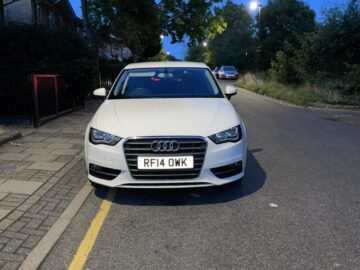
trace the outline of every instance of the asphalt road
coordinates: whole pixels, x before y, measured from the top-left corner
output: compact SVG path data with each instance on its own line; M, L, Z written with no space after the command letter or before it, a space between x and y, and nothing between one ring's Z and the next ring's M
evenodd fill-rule
M247 126L248 138L248 161L246 171L246 179L242 185L234 184L219 188L213 188L171 191L131 190L118 190L116 198L87 261L84 269L360 269L360 114L352 112L304 109L281 104L242 89L232 100ZM91 194L75 218L42 265L41 269L64 269L68 266L98 209L106 190L98 190Z

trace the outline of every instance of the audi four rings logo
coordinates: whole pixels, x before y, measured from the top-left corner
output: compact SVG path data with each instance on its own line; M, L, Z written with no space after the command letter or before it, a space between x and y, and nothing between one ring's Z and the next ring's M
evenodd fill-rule
M180 149L180 145L177 141L173 140L168 140L164 141L160 140L158 141L156 140L152 142L151 147L152 151L155 152L176 152Z

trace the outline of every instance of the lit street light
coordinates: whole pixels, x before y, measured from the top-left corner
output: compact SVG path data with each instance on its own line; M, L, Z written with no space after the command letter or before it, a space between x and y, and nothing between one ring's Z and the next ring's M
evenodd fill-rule
M166 52L167 55L170 55L170 52Z
M259 13L258 11L259 21L259 26L260 24L261 9L262 5L261 4L255 1L251 1L253 2L250 2L249 6L250 10L254 10L258 9Z
M208 43L207 42L203 42L203 47L207 47Z
M250 8L250 10L256 10L257 8L261 8L261 4L257 3L259 2L253 1L252 1L249 6Z
M162 40L164 39L164 35L162 33L160 36L161 41Z

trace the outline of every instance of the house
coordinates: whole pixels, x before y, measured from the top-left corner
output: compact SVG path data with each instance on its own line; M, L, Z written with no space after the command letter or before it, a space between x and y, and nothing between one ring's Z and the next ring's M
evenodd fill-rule
M109 36L109 42L108 42L99 48L99 56L107 60L117 61L122 62L129 59L129 58L133 56L131 50L123 45L122 46L121 39L111 34Z
M112 44L108 43L99 48L99 56L107 60L114 60L120 62L124 62L122 61L129 59L131 56L132 58L132 53L130 49L124 46Z
M46 25L52 28L61 28L65 27L80 32L82 28L82 20L77 17L69 1L67 0L0 0L1 6L1 15L3 24L14 23L35 24L42 25Z

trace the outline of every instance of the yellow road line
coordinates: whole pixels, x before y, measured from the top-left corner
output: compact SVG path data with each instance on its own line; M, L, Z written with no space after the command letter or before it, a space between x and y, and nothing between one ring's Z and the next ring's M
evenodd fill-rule
M68 270L79 270L83 269L83 268L96 240L105 219L108 214L111 207L113 201L115 197L116 191L115 189L111 189L108 193L106 197L102 202L99 210L95 217L92 221L90 226L85 236L77 250L69 267L68 266Z

